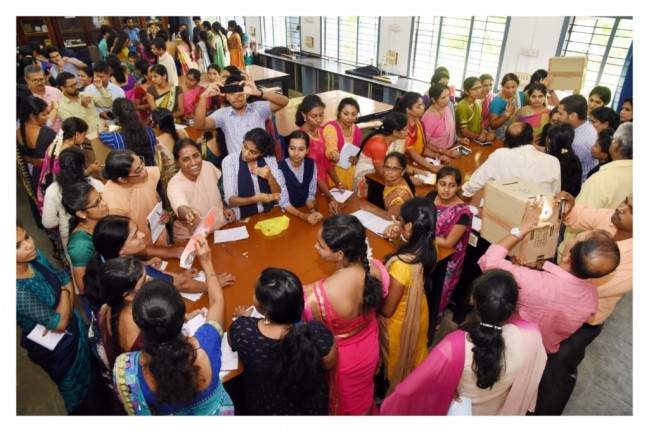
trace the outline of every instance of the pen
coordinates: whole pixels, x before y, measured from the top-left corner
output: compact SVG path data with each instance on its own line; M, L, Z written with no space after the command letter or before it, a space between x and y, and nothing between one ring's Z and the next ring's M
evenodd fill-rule
M224 243L221 243L222 246L225 251L231 256L233 256L233 253L226 247Z

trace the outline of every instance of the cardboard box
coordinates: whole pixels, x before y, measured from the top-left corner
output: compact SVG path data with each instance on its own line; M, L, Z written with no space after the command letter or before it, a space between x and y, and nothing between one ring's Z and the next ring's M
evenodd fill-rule
M549 86L548 90L579 90L583 88L585 79L587 64L587 56L568 56L566 57L552 57L549 59L548 74L553 76L552 82Z
M508 234L512 228L520 225L528 201L540 195L545 196L550 203L553 195L545 190L529 182L516 178L505 179L487 182L484 195L484 204L482 212L482 225L481 236L486 240L492 243L497 243ZM525 263L555 257L560 225L559 211L555 210L547 220L553 225L533 231L523 238L510 252L508 256L517 256Z

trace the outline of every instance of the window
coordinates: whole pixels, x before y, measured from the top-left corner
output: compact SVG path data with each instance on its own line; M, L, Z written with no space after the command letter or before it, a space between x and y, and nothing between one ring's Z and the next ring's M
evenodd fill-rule
M322 24L323 56L344 63L355 65L376 65L377 61L378 35L379 17L323 17Z
M623 73L625 60L633 38L632 18L610 17L571 17L561 55L566 56L586 54L588 56L587 69L584 87L581 93L587 96L591 89L599 84L610 88L614 101L619 93L624 78Z
M449 68L452 83L461 83L467 76L478 76L484 73L489 73L494 76L498 76L501 55L504 51L504 41L509 21L508 17L438 17L416 17L414 28L414 40L412 46L410 73L410 77L428 82L437 67L442 66Z
M263 37L263 45L268 47L281 46L286 46L295 50L300 50L300 16L294 16L288 17L280 16L262 17Z

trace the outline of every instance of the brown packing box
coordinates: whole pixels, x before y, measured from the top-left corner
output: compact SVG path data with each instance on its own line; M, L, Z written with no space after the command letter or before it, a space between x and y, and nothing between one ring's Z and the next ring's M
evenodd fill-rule
M481 237L493 244L498 242L509 233L512 228L520 225L528 200L540 195L544 195L549 202L552 198L551 193L529 182L516 178L505 179L487 182L484 195L484 205L482 211L482 222ZM556 209L548 220L552 226L534 230L522 239L510 252L509 256L517 256L525 263L554 257L557 245L560 225L558 212Z
M549 86L548 90L579 90L583 88L586 73L587 63L587 56L568 56L566 57L552 57L549 59L548 74L553 76L552 82Z

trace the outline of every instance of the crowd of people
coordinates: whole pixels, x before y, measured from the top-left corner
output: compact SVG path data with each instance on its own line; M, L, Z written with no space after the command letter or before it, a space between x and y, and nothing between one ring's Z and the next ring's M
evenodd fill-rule
M102 27L100 46L102 59L91 68L48 49L56 69L30 63L24 69L25 85L19 85L16 135L19 167L37 222L46 228L65 270L59 270L50 263L21 224L17 223L17 320L29 358L44 369L58 386L68 414L191 415L234 415L236 407L219 378L221 349L227 319L233 318L226 340L243 364L245 413L265 415L364 415L447 414L451 405L470 403L473 415L561 415L574 387L577 367L618 301L632 286L632 99L625 100L620 115L610 108L611 91L596 86L587 98L577 94L561 98L547 89L553 79L541 70L523 91L515 73L504 74L497 94L492 93L494 78L489 74L464 79L462 96L457 99L446 68L437 68L426 96L409 91L398 98L378 129L364 137L356 122L361 108L353 97L341 99L334 120L324 123L324 102L316 95L305 96L296 111L295 131L285 138L285 152L268 129L267 118L288 105L288 97L261 89L244 71L251 42L233 20L226 28L194 17L194 32L179 27L173 43L180 68L169 53L169 39L164 30L134 28L130 17L119 34ZM321 260L334 270L319 281L305 281L287 269L268 267L258 275L250 302L263 317L252 317L250 305L236 305L234 317L226 317L223 288L234 283L237 275L214 267L207 239L198 236L195 251L206 280L197 282L195 268L177 273L161 269L162 259L179 259L183 249L178 243L189 238L206 214L214 209L209 232L276 207L303 223L320 226L313 242ZM473 282L469 299L473 311L462 325L433 346L429 330L438 328L463 273L474 215L467 203L488 181L518 176L546 190L567 228L556 259L524 264L506 256L527 234L540 227L541 199L531 200L519 225L487 250L477 263L484 273ZM393 253L373 258L364 226L355 216L344 214L331 189L351 190L364 200L368 195L367 174L383 178L383 208L375 213L390 222L382 236L394 243ZM496 139L505 142L467 180L453 162L462 156L455 145ZM207 292L206 322L190 337L180 330L187 316L180 292ZM91 130L111 149L103 165L88 163L81 146ZM27 336L39 325L64 337L51 351ZM439 287L432 281L441 248L452 249ZM421 174L436 173L435 192L417 197ZM179 121L205 132L198 142L174 126ZM343 165L339 163L346 144L359 148ZM315 209L320 193L327 200L326 213ZM53 75L58 88L47 85L45 72ZM230 84L241 86L239 92L224 92Z

